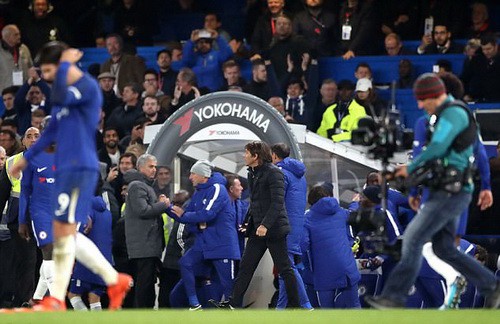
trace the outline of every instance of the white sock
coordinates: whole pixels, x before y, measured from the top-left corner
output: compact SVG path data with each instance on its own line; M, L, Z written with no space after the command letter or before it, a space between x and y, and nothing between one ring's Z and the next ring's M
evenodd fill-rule
M424 244L422 252L423 255L427 261L430 267L444 278L446 282L447 288L446 294L444 300L444 304L446 305L450 299L451 290L451 286L457 277L462 275L447 263L442 260L434 253L431 242L427 242L429 243Z
M47 291L47 285L46 280L44 276L44 272L43 270L45 261L43 261L40 267L40 272L39 270L40 276L37 285L37 286L33 295L33 299L38 300L42 300L45 295Z
M52 295L52 291L54 287L54 269L55 265L53 260L44 260L43 263L43 271L46 282L46 284L50 294Z
M102 309L101 302L97 302L95 303L91 303L90 306L91 311L102 311Z
M77 296L70 298L70 302L73 308L78 311L88 311L88 309L80 296Z
M107 285L111 285L116 284L118 276L117 272L106 259L102 254L97 247L91 240L81 233L77 233L76 238L76 259L80 262L90 270L99 275L100 275Z
M54 268L54 273L53 288L50 295L61 301L64 301L71 276L75 259L75 238L72 234L55 240L53 252Z

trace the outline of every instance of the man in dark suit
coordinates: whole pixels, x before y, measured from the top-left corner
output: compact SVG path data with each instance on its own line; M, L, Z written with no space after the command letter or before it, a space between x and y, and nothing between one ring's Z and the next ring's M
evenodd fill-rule
M459 54L463 53L463 48L461 45L454 43L451 39L452 34L448 29L448 27L441 23L442 24L437 23L434 27L433 31L433 35L427 34L422 37L422 41L417 50L417 54Z

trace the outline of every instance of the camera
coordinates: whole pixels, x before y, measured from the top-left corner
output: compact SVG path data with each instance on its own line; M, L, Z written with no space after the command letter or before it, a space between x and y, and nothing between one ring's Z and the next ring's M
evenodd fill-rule
M370 147L368 153L370 158L375 159L381 159L385 161L394 156L394 153L406 150L411 149L413 138L413 132L402 127L399 113L395 110L386 113L385 117L376 120L369 117L362 118L358 123L358 128L352 131L351 136L351 143L354 145L360 145Z

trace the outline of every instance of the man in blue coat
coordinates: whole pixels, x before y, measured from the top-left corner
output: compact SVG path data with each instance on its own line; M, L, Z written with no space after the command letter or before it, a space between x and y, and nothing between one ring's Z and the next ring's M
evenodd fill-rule
M348 236L348 228L347 224L348 212L340 207L337 200L322 186L316 186L309 192L308 201L311 206L304 227L304 234L301 245L303 251L308 253L313 276L314 286L318 296L320 308L361 308L358 293L358 283L361 277L359 273Z
M300 245L304 221L304 214L306 206L307 185L305 176L306 166L300 161L289 157L290 153L289 147L283 143L278 143L271 146L273 163L281 169L284 175L285 185L285 205L291 230L287 237L287 247L288 253L297 282L301 308L312 309L302 278L295 265L300 264L301 251ZM287 305L287 298L283 278L279 279L279 297L277 305L277 309L284 309Z
M231 204L229 196L225 187L226 179L218 172L212 173L214 167L208 160L201 160L192 165L190 179L196 189L186 210L174 205L168 210L168 215L182 223L189 224L191 230L197 232L194 245L180 260L181 276L185 286L191 310L201 310L201 306L196 293L195 270L202 262L209 261L216 271L223 289L225 299L229 298L233 289L234 271L234 260L239 260L240 256L236 225L235 212Z

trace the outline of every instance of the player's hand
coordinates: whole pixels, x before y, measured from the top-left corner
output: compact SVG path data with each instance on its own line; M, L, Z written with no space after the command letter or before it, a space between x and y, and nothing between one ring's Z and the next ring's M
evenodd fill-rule
M480 210L484 210L492 206L493 202L493 198L491 190L486 189L480 191L478 200L477 205L478 206L480 206Z
M348 60L355 57L355 53L351 50L350 50L346 52L342 57L344 60Z
M40 79L40 77L38 73L37 68L33 67L32 67L28 69L28 84L32 85L34 83L38 82Z
M421 203L421 197L419 196L409 196L408 201L409 205L413 211L418 211L419 208Z
M79 61L82 57L83 56L83 52L77 49L73 48L69 48L69 49L64 50L61 56L60 61L61 62L66 62L75 63Z
M199 37L198 38L199 31L200 30L197 29L193 30L191 34L191 38L190 38L192 42L196 42L197 41Z
M181 87L180 86L176 86L174 90L174 99L178 101L182 93Z
M27 160L23 157L22 157L12 166L8 172L10 173L10 175L16 179L20 179L21 177L21 172L26 168L28 164Z
M197 98L201 96L201 94L197 87L192 87L194 94L195 98Z
M21 238L27 240L25 241L29 241L30 240L30 236L28 228L29 227L25 224L19 224L18 232Z
M160 194L158 198L159 198L159 201L165 203L167 208L170 206L170 201L168 197L165 196L167 195L161 194Z
M181 207L175 206L173 206L172 209L173 213L179 217L182 217L183 213L184 215L184 211Z
M111 182L117 178L118 174L118 168L119 167L115 166L111 168L107 176L106 182Z
M267 228L263 225L261 225L257 228L256 233L256 235L262 237L266 236L267 232Z

